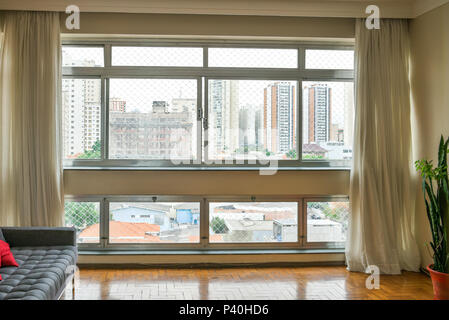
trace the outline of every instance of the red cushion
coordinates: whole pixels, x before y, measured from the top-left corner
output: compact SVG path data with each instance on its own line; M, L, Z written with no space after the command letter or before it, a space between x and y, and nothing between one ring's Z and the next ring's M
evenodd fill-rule
M4 241L0 240L0 259L1 267L9 266L13 266L18 267L18 265L14 258L12 253L11 253L9 244Z

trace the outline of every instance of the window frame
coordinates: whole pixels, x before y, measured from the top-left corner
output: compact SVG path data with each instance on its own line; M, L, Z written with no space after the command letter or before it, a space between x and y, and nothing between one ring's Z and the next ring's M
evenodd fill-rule
M328 241L318 242L309 242L307 238L307 206L308 202L349 202L349 197L339 196L322 196L320 197L308 197L304 198L303 203L303 210L302 208L303 216L302 233L304 237L303 240L303 244L305 248L313 249L318 248L327 247L325 248L344 249L345 247L345 242L332 242Z
M293 250L316 249L344 249L344 243L327 242L307 243L307 212L306 207L308 201L330 201L334 202L341 201L349 201L349 197L343 195L327 196L317 195L313 196L301 195L246 196L233 195L227 196L203 196L143 195L81 195L77 196L65 195L65 202L100 202L100 243L78 243L80 251L91 251L169 251L186 250L203 251L226 250ZM200 206L200 224L199 231L200 243L109 243L109 206L110 202L198 202ZM210 202L297 202L297 242L233 243L209 243L209 206Z
M296 148L298 159L294 160L277 160L277 168L310 169L328 168L333 169L350 169L350 160L302 160L302 81L354 81L354 70L337 70L305 69L305 49L341 50L354 50L354 45L350 43L267 41L239 41L217 40L200 41L176 39L122 39L118 40L114 39L63 39L62 46L91 47L103 47L104 53L104 67L62 67L63 78L74 78L95 77L100 78L102 87L101 122L102 126L101 135L102 159L64 159L64 169L82 168L113 169L131 168L136 169L213 169L241 169L268 168L270 164L262 165L257 160L256 164L238 164L234 159L230 165L226 163L216 164L206 163L207 157L205 150L207 144L208 130L208 79L273 80L297 81L296 100ZM190 160L188 164L176 165L169 160L129 159L109 159L109 81L114 78L181 79L197 79L197 138L191 140L197 144L197 161ZM203 67L165 67L143 66L112 66L112 46L177 47L199 47L203 49ZM250 48L293 49L298 50L298 63L297 68L248 68L208 67L208 48Z
M76 237L77 245L78 249L82 250L91 249L98 249L103 247L104 238L102 238L103 234L102 227L103 229L104 213L103 198L100 196L64 196L64 207L66 202L80 202L99 203L99 231L100 229L99 238L99 243L78 243L78 234ZM65 209L64 211L64 221L65 219Z

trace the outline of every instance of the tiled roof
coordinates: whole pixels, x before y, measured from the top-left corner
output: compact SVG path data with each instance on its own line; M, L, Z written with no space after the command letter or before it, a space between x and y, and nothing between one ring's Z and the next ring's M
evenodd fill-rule
M150 242L161 242L158 236L149 235L145 232L160 232L160 226L152 224L144 223L134 223L115 221L110 221L109 226L109 233L110 241L114 243L120 242L123 243ZM79 237L81 238L86 237L98 237L99 233L99 224L95 224L88 227L82 231Z

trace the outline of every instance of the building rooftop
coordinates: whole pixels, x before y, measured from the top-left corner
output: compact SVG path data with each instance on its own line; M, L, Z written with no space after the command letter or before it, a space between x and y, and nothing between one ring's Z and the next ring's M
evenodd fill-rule
M109 226L109 231L110 241L115 243L119 242L126 243L137 243L160 242L161 240L156 236L145 234L148 232L160 232L160 226L152 224L144 223L134 223L114 221L110 221ZM83 230L79 236L80 239L87 238L98 237L99 233L99 224L95 224L90 226Z
M225 223L229 230L230 231L268 231L273 229L273 221L250 220L243 219L241 220L237 220L225 219Z

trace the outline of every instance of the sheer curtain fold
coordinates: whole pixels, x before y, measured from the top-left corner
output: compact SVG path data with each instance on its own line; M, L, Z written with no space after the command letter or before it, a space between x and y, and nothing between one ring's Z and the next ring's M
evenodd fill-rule
M408 24L407 20L391 19L381 19L380 30L370 30L365 27L365 20L359 19L356 24L356 106L354 136L353 165L351 173L351 187L350 194L352 210L346 252L348 270L366 272L366 268L371 265L378 266L382 274L400 274L401 270L418 271L420 264L419 252L412 233L412 220L414 213L414 201L411 174L411 132L409 70L409 41Z
M0 57L0 169L0 225L31 226L57 226L62 224L63 204L62 157L60 91L61 75L59 14L50 12L7 12L2 15L3 36Z

